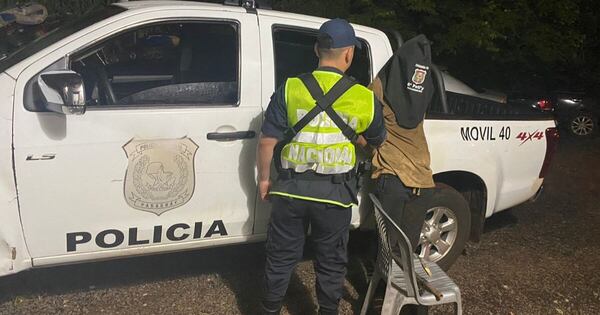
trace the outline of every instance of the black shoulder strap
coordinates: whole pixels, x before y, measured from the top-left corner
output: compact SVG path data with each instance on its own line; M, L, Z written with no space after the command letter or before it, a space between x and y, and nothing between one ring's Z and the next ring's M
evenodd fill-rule
M344 76L334 84L327 94L324 94L318 82L312 74L312 72L298 76L303 83L313 98L316 102L316 106L310 111L291 128L290 128L286 134L286 138L290 140L316 117L320 113L325 111L335 124L350 141L354 142L358 136L354 130L346 123L343 120L335 111L332 106L339 97L340 97L353 86L356 84L351 78Z

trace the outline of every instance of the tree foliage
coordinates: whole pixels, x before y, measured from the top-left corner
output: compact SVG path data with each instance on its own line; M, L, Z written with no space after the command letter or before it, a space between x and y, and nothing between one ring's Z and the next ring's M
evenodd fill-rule
M498 87L506 89L520 89L524 85L533 85L548 89L585 87L595 91L600 81L600 64L598 50L599 11L593 0L491 0L337 0L319 4L319 1L275 0L272 5L277 9L330 17L344 17L354 22L384 29L398 29L407 39L422 32L433 41L433 49L437 63L445 66L458 76L488 87Z
M459 77L477 85L507 89L518 89L524 86L550 89L580 87L585 87L590 91L600 91L600 7L593 0L329 0L272 0L272 5L275 9L325 17L344 17L356 23L383 29L394 29L400 31L406 39L422 33L432 40L435 61ZM115 2L114 0L36 0L50 7L50 11L79 14L96 4ZM11 0L0 0L0 8L24 1Z
M49 12L58 12L66 14L82 14L91 8L97 5L108 4L117 1L113 0L39 0L33 1L11 0L0 0L0 8L8 8L16 5L20 3L25 3L32 2L39 3L44 5L48 8Z

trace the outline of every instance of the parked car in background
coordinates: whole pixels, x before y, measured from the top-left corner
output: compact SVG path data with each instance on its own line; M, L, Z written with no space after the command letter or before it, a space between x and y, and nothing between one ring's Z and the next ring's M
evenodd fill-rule
M592 135L597 131L600 114L600 109L595 98L586 96L585 92L581 91L556 91L551 93L537 92L509 92L508 103L519 106L527 106L542 111L549 112L553 112L560 128L574 136L581 137L587 137Z
M586 96L584 92L563 91L553 92L552 102L559 127L565 129L572 135L580 137L588 137L597 132L598 126L598 121L600 117L600 108L596 98Z
M541 111L550 112L554 111L553 101L552 103L551 97L549 97L544 95L548 93L535 93L513 92L508 95L507 103L519 106L524 106L536 109Z

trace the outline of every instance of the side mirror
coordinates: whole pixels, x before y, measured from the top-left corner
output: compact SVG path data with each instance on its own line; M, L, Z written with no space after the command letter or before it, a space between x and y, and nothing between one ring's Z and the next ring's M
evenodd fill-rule
M50 111L67 115L80 115L85 113L86 109L85 90L83 80L79 74L73 71L65 70L60 71L50 71L40 74L38 78L38 84L46 103L46 108Z

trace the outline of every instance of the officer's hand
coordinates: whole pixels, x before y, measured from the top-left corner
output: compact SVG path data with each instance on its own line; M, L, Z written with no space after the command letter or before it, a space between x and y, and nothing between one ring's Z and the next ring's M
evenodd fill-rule
M356 141L356 144L363 148L367 147L368 143L364 137L365 136L359 135Z
M259 187L260 197L262 201L268 201L268 193L270 189L271 185L271 181L269 180L262 180L260 181L259 182Z

